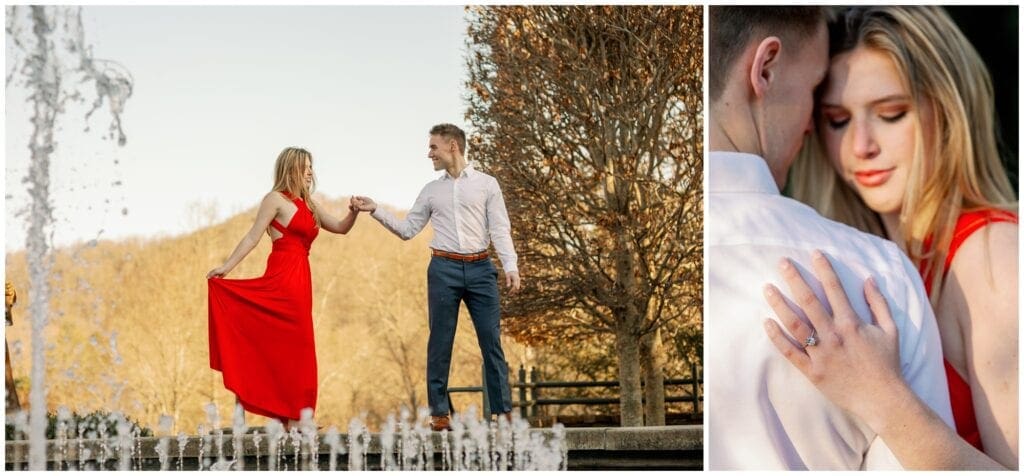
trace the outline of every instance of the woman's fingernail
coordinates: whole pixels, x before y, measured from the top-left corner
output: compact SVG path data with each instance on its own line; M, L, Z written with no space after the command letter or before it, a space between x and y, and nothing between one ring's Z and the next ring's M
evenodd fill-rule
M782 258L779 262L778 266L780 267L778 268L784 271L788 270L791 266L791 264L788 258Z
M775 293L774 288L775 287L770 284L766 284L763 288L763 292L766 297L770 297L774 296Z
M866 281L867 286L869 286L872 290L876 290L877 292L877 285L873 277L869 276Z
M812 251L812 259L819 260L826 259L824 255L821 251L816 249Z

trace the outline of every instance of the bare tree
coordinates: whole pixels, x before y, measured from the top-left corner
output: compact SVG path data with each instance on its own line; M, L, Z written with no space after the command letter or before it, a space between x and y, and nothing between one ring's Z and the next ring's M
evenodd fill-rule
M683 283L702 279L702 12L700 6L515 7L470 7L469 12L469 109L466 116L475 129L469 150L472 159L502 183L524 274L531 286L505 302L506 328L523 341L545 342L596 333L615 335L623 426L642 426L641 377L645 378L649 425L664 422L664 394L658 328L682 323L686 302Z

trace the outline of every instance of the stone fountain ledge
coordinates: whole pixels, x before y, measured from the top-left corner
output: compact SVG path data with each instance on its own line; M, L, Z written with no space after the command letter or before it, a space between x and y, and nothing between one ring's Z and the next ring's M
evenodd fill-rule
M703 425L684 425L683 426L591 428L566 428L566 444L570 450L644 451L702 451L703 445Z
M569 469L622 469L635 468L658 469L702 469L703 429L702 425L623 428L565 428L565 445L568 453ZM179 448L177 437L138 437L130 449L121 449L117 438L72 441L63 446L56 440L48 440L47 460L51 469L56 469L55 464L68 461L76 468L79 461L79 452L90 455L84 461L92 461L104 454L109 460L129 451L133 460L129 469L148 469L160 467L157 449L161 440L167 441L168 469L177 469L179 457L188 460L198 460L203 440L207 441L203 454L203 458L217 458L218 437L214 434L203 437L188 436L183 448ZM6 469L28 463L28 441L8 441L6 445ZM241 435L242 455L246 458L256 458L257 450L253 433ZM230 459L234 457L235 436L225 433L222 438L223 455ZM326 434L322 432L317 435L318 451L325 461L331 453L331 445L326 441ZM380 434L372 434L367 454L379 454L381 446ZM267 434L260 434L259 457L268 457ZM531 434L536 434L547 440L555 435L552 429L530 429ZM443 447L442 433L432 432L432 442L436 451ZM348 449L348 435L339 433L337 446L342 452ZM290 454L294 449L290 437L285 444L284 454Z

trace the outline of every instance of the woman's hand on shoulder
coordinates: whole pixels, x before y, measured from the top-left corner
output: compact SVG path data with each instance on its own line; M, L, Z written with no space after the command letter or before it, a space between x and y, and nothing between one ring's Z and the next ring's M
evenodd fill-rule
M894 386L905 385L900 369L898 331L884 297L871 277L864 286L864 296L875 319L872 324L861 319L851 305L843 287L828 258L816 251L812 260L815 275L820 281L832 310L831 315L792 262L785 258L780 264L780 273L790 289L793 303L801 308L810 321L810 326L800 318L778 289L769 284L765 288L765 298L789 333L788 337L776 320L765 320L765 329L774 346L833 403L865 420L875 429L885 424L884 408Z

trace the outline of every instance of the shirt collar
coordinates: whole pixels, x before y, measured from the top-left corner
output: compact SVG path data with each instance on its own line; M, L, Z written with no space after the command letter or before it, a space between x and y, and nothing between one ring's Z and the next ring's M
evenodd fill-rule
M467 162L466 166L461 173L460 177L464 177L469 178L472 174L476 172L474 168L472 162ZM442 174L440 178L444 180L454 179L446 170Z
M719 151L711 151L709 155L708 168L708 187L710 192L741 193L759 193L776 195L780 193L777 185L763 157L747 153Z

